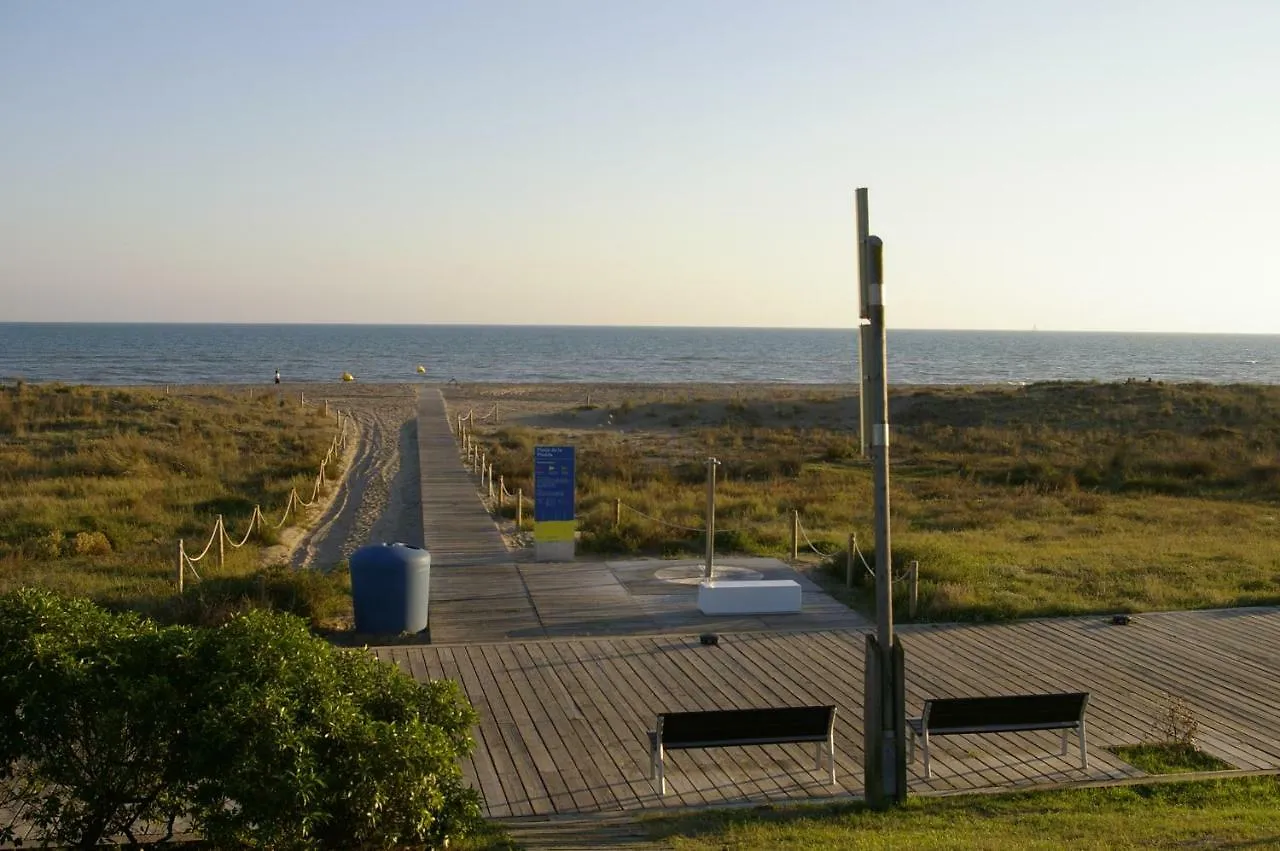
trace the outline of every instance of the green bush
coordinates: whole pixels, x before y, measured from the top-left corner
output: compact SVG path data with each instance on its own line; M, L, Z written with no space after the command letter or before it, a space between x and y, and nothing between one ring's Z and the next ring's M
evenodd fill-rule
M311 635L301 619L260 610L237 616L218 628L162 627L131 614L111 614L90 603L27 589L0 597L0 758L11 787L23 792L16 808L35 826L41 841L84 846L131 833L139 824L185 818L215 847L342 848L441 845L470 831L480 820L479 795L463 785L458 761L474 747L469 732L477 718L453 681L419 683L363 651L340 650Z
M184 629L161 630L132 614L112 615L84 600L64 599L45 591L24 590L0 597L0 751L8 776L25 790L22 812L47 841L92 847L110 836L127 835L141 822L166 820L181 811L185 733L181 707L187 695L187 677L170 676L186 654L192 633Z

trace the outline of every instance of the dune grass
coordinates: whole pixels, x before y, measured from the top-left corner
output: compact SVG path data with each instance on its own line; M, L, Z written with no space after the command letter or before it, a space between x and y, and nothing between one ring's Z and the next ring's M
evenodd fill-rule
M18 384L0 387L0 592L31 584L91 598L103 604L192 619L203 607L228 605L229 596L287 600L277 575L258 577L264 548L277 540L271 529L255 534L241 551L227 548L225 568L216 568L216 553L199 564L206 586L194 583L185 601L173 598L177 540L184 537L193 556L204 546L220 513L237 540L248 525L255 504L274 520L279 517L293 487L306 496L335 431L333 418L273 393L188 392L174 396L155 390Z
M892 485L894 564L920 561L920 620L962 620L1280 603L1280 388L1248 386L1056 383L1017 388L911 389L893 393ZM705 456L719 457L717 552L783 556L789 551L791 510L799 510L806 553L837 553L854 532L868 561L873 561L871 472L857 447L856 398L822 394L781 402L742 395L704 414L693 401L612 407L615 429L584 431L506 426L486 435L491 456L510 487L531 492L531 451L536 443L573 442L578 448L578 510L583 550L625 554L692 555L703 549L702 528L705 502ZM622 524L613 528L614 499L624 502ZM843 558L830 564L843 577Z

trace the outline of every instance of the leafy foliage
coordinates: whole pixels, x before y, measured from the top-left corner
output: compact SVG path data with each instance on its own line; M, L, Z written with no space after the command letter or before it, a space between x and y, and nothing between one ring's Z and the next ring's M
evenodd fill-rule
M131 836L139 826L185 817L217 847L342 848L441 845L470 831L479 820L479 796L463 784L457 761L474 747L469 732L477 717L452 681L420 683L362 651L339 650L311 635L302 619L261 610L237 616L218 628L162 627L132 614L111 614L85 601L28 589L0 596L0 755L10 789L19 789L21 810L45 841L89 846L112 836Z

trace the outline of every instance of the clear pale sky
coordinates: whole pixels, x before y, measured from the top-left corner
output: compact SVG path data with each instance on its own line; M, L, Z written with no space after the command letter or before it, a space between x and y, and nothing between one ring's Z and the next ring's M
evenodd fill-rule
M887 313L890 327L1245 332L1280 332L1280 2L1154 0L961 2L806 2L746 0L303 2L81 2L0 0L0 320L621 324L849 327L857 322L853 189L870 187L872 229L885 240Z

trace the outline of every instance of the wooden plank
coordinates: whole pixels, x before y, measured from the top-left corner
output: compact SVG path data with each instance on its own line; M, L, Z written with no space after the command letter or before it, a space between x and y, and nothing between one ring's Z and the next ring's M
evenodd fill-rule
M551 814L570 810L573 803L566 784L560 773L527 709L526 702L535 698L525 679L514 672L503 654L509 645L490 644L472 647L472 659L483 658L492 676L496 689L504 696L507 722L501 727L517 770L523 778L529 805L535 814Z
M473 674L475 691L481 695L487 710L486 741L493 755L495 768L500 779L508 814L514 816L535 815L532 800L545 795L545 789L535 770L531 772L527 769L527 756L508 707L506 694L500 688L479 648L455 647L453 651L460 662L465 659Z
M435 657L444 676L459 683L480 720L472 734L476 742L476 749L468 761L475 778L475 783L484 799L487 813L492 817L507 816L514 814L507 805L508 794L503 785L497 765L499 754L493 736L492 721L489 707L483 691L479 687L474 672L464 660L457 659L451 648L433 648L430 653Z
M585 812L599 809L601 802L596 799L594 792L601 780L590 760L578 759L587 751L570 722L572 717L580 717L580 712L551 672L543 654L539 652L540 660L534 658L533 649L539 645L514 644L508 645L511 659L518 664L537 698L525 701L526 708L566 786L573 805L569 811L558 807L557 812Z
M566 641L543 645L541 649L557 662L556 670L583 717L574 724L590 730L595 745L583 755L592 761L599 773L606 778L613 805L625 809L639 808L656 797L652 782L648 778L648 765L642 741L625 735L623 731L634 732L646 712L639 706L636 696L629 696L625 703L606 697L605 692L593 680L588 670L590 654L578 641Z

